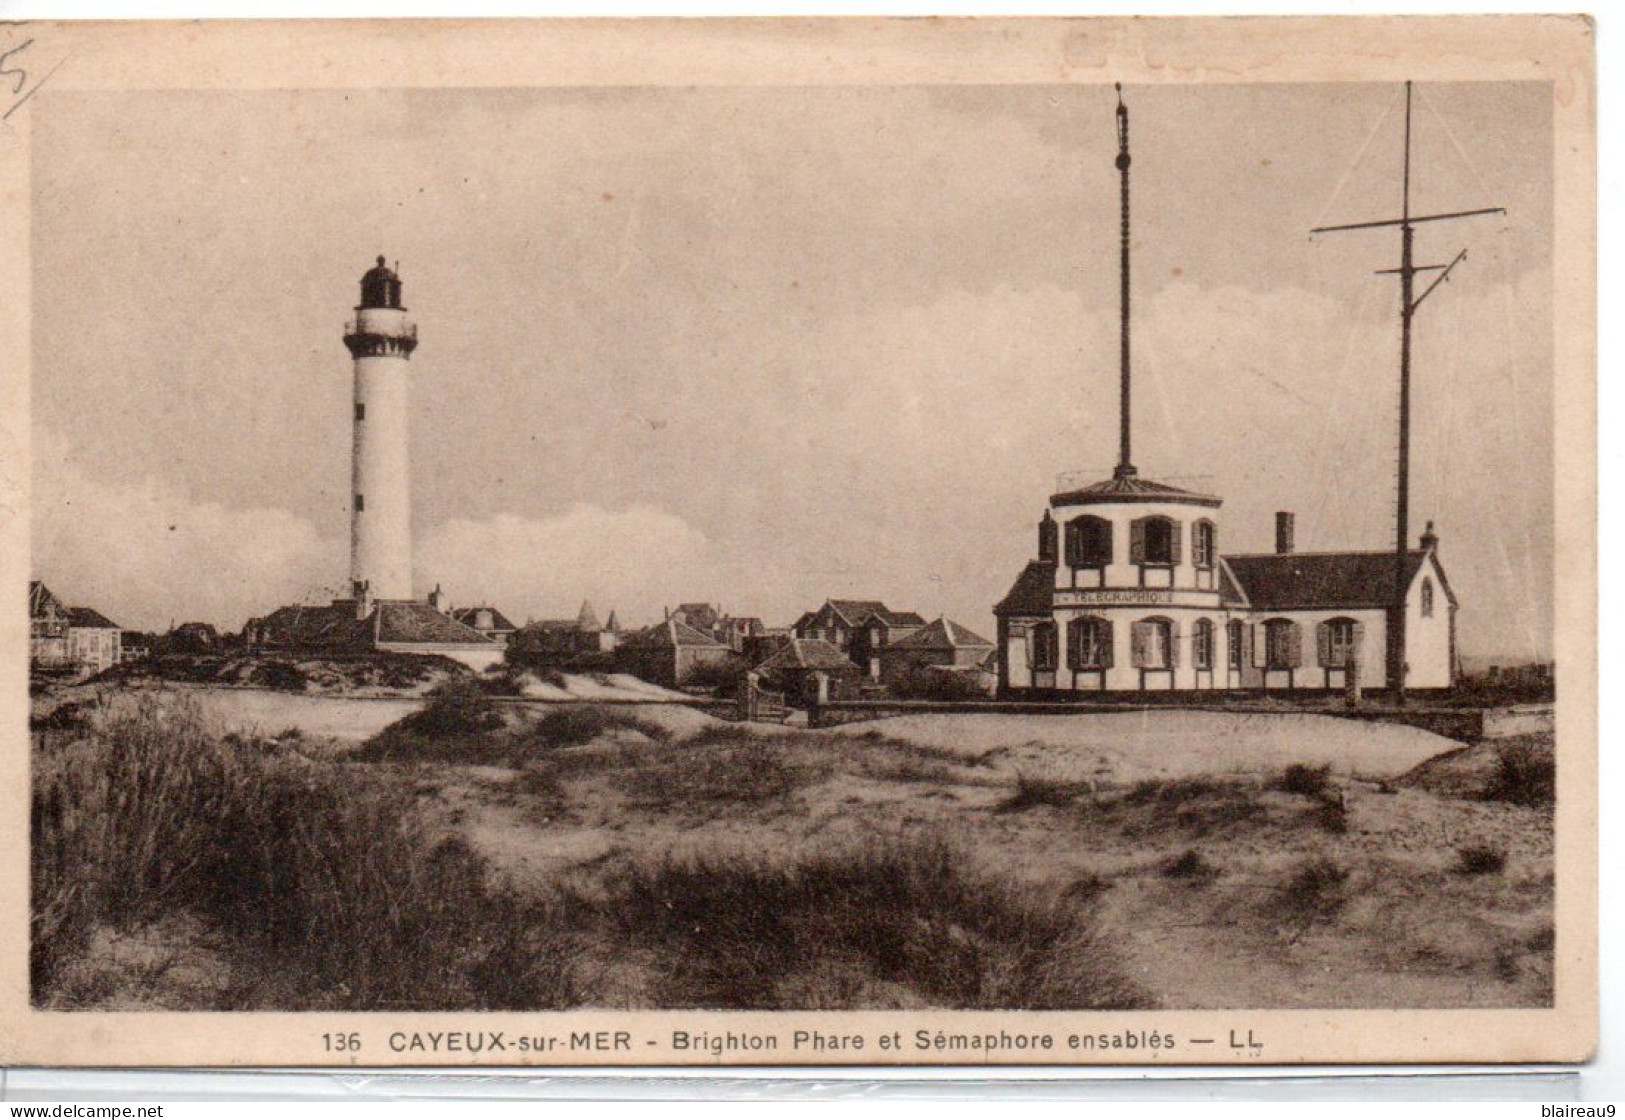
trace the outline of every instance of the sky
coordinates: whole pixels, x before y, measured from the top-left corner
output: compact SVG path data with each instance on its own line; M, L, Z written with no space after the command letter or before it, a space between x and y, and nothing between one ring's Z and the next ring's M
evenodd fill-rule
M362 273L380 252L398 264L421 344L411 360L414 548L419 593L440 583L455 603L493 602L516 620L572 616L584 597L630 624L658 619L662 605L702 599L782 625L829 597L869 597L992 632L991 608L1035 549L1034 526L1061 471L1107 475L1117 455L1116 100L1107 86L40 93L34 124L33 547L35 574L65 598L142 629L198 618L233 628L284 603L330 599L347 581L351 364L340 338ZM1158 86L1128 89L1133 145L1135 456L1141 474L1221 495L1221 551L1268 551L1276 509L1296 512L1300 550L1392 547L1399 319L1395 230L1308 236L1311 226L1396 215L1404 96L1391 84ZM1412 207L1421 212L1505 205L1508 215L1418 227L1419 261L1470 257L1417 313L1411 528L1435 521L1468 656L1535 657L1551 651L1552 497L1551 125L1546 86L1503 83L1418 86Z

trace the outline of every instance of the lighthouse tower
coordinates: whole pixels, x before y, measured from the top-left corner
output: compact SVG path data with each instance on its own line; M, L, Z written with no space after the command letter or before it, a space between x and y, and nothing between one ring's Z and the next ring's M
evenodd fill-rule
M401 303L402 282L379 255L376 265L361 278L361 298L353 320L346 325L344 341L354 360L351 544L351 584L359 615L365 615L375 600L410 600L413 594L410 526L409 359L417 344L416 328Z

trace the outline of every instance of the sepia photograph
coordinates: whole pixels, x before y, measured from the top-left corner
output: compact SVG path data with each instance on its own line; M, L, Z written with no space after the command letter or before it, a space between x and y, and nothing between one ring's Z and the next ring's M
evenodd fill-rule
M952 80L674 80L196 84L41 81L9 124L26 115L27 381L26 445L27 764L27 1007L48 1020L176 1012L319 1012L361 1027L305 1032L307 1061L696 1062L1235 1061L1292 1055L1283 1027L1260 1043L1250 1020L1173 1013L1557 1011L1564 946L1583 990L1595 916L1559 917L1560 877L1594 870L1594 806L1559 797L1595 786L1590 632L1565 638L1560 585L1594 589L1592 538L1563 544L1562 472L1564 398L1589 411L1590 368L1563 369L1561 279L1558 105L1551 74L1452 73L1224 81L1171 70ZM507 1035L465 1030L468 1012L565 1013ZM353 1013L435 1013L449 1031L371 1030ZM4 27L18 59L51 60L49 33ZM817 1013L795 1021L695 1013ZM1563 871L1559 828L1580 853Z

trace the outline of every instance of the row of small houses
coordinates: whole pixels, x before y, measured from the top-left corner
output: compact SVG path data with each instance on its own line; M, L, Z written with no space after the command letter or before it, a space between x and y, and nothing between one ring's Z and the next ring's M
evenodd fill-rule
M79 677L97 674L121 663L138 660L157 652L206 653L220 648L224 638L213 625L202 622L185 622L160 635L123 628L93 607L68 605L39 580L29 583L30 645L30 669L41 674Z
M754 670L764 682L797 695L815 674L825 674L836 693L855 692L864 685L922 671L953 673L989 692L996 677L993 643L945 616L929 622L917 612L892 610L878 600L829 600L788 627L768 627L759 616L735 616L712 604L690 602L664 610L662 620L642 630L622 631L613 612L602 625L590 603L584 603L575 619L545 620L515 627L497 608L485 606L453 610L453 618L506 644L516 659L543 665L591 664L594 660L668 687L718 683Z
M856 693L866 685L896 681L911 674L948 674L972 688L991 692L996 679L995 644L945 616L930 622L914 611L895 611L879 600L830 599L788 627L768 627L760 617L732 615L714 604L693 602L666 609L662 620L641 630L623 630L613 610L603 622L587 601L574 618L541 620L517 626L495 606L448 607L437 590L424 609L476 633L515 659L535 664L621 670L668 687L723 683L752 671L764 685L800 697L821 674L836 695ZM90 675L153 651L154 643L177 652L208 653L226 640L207 623L186 623L160 638L124 630L92 608L68 606L38 580L30 584L31 664L40 671ZM252 621L242 636L249 647L270 649L320 645L308 632L333 611L309 607L298 612L301 642L266 641L270 631L285 627L275 619Z
M877 600L830 600L817 610L805 613L789 628L768 628L755 618L736 619L704 604L684 604L659 623L629 638L622 648L624 668L645 679L676 688L700 680L714 682L750 670L765 684L793 696L805 695L818 674L827 678L834 695L857 693L865 684L893 682L914 673L950 673L990 693L996 678L994 644L945 616L929 623L917 613L893 611Z

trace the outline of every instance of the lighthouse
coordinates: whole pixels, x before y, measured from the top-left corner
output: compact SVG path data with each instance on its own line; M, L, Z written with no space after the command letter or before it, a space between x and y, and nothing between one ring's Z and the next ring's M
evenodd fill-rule
M353 359L350 595L324 606L306 603L284 605L266 616L249 620L243 631L248 649L276 650L312 656L370 654L447 656L480 672L502 659L504 643L455 619L438 584L426 599L414 599L410 527L409 360L417 345L416 325L406 316L399 276L381 257L361 278L361 296L352 320L345 324L343 339Z
M361 279L361 295L353 320L346 324L344 342L353 359L353 438L351 504L351 587L359 615L366 615L371 603L380 600L409 600L413 596L410 521L410 463L409 434L410 358L417 345L417 330L401 302L403 284L381 255Z

